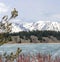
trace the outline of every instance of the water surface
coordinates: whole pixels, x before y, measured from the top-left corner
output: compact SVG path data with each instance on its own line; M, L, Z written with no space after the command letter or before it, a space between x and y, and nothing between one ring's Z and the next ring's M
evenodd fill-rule
M2 53L7 52L7 54L11 54L9 53L14 52L15 53L18 47L22 49L22 52L20 53L24 53L28 54L28 53L32 54L41 53L46 54L50 54L54 56L56 55L60 55L60 44L50 44L46 43L40 44L41 43L37 44L5 44L1 46L0 47L0 54L4 54Z

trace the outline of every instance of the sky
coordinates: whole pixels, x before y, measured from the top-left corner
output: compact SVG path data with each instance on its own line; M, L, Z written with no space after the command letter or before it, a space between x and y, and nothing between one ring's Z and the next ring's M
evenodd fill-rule
M18 20L22 22L30 22L34 21L32 22L41 21L56 21L60 22L60 0L0 0L0 21L1 19L4 15L8 15L10 18L11 14L11 10L12 12L13 8L16 8L18 11L18 17L16 19L17 22Z

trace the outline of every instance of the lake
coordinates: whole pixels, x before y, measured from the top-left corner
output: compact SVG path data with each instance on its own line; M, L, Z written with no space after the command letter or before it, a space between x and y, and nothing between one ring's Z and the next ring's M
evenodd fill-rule
M6 52L7 54L11 54L9 53L14 52L15 53L18 47L22 49L22 51L21 53L29 54L27 53L34 54L39 53L46 54L50 54L54 56L59 55L60 55L60 44L56 43L58 44L55 44L51 43L53 44L44 43L40 44L42 43L36 43L38 44L31 43L33 44L5 44L1 46L0 47L0 54L2 54Z

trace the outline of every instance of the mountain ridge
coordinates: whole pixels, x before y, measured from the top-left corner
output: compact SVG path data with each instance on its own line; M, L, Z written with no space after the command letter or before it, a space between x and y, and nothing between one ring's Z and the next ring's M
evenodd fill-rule
M12 32L27 31L40 30L38 31L42 30L46 30L55 31L60 31L60 23L58 22L45 21L39 21L35 22L28 23L28 22L21 23L13 22L12 25Z

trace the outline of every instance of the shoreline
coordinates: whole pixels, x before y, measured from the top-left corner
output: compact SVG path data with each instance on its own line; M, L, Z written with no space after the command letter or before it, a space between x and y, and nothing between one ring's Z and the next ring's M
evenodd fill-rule
M4 43L7 44L60 44L60 43Z

